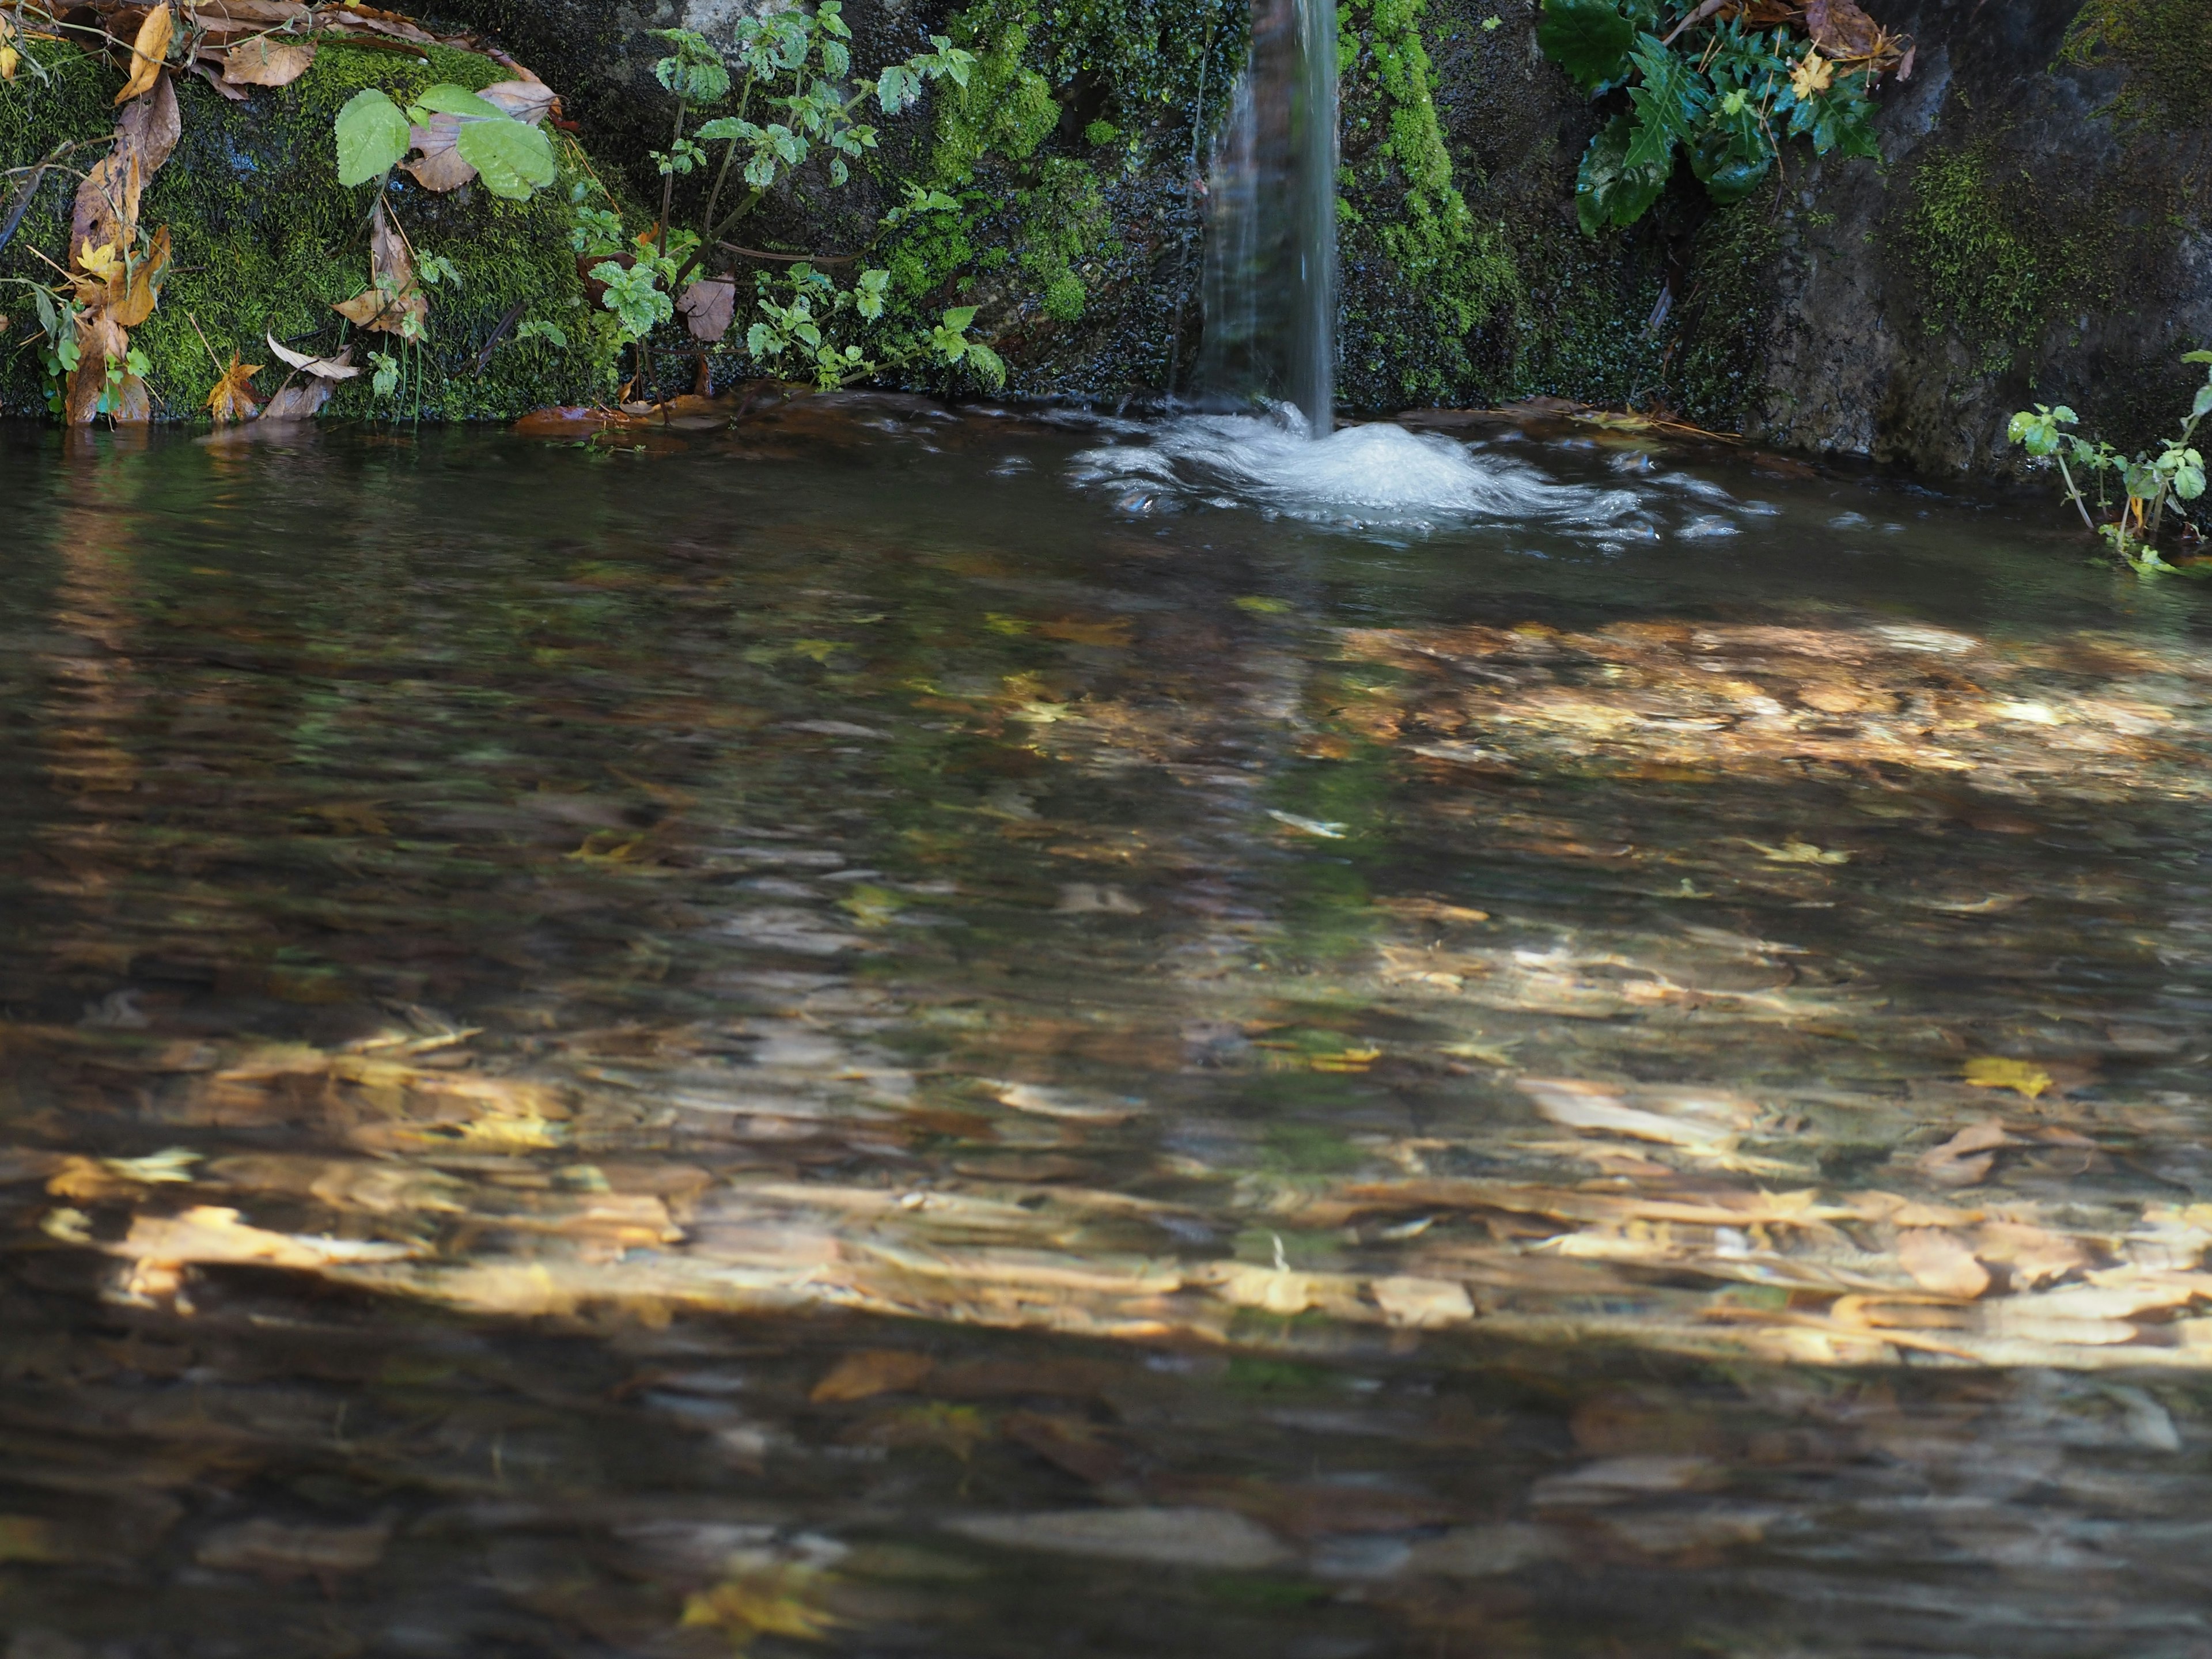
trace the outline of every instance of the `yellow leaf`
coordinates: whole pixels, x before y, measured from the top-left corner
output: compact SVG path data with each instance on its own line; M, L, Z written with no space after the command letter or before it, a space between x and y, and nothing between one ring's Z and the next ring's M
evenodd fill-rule
M1803 841L1794 840L1787 842L1778 848L1747 839L1745 844L1751 846L1769 861L1778 863L1832 866L1846 864L1850 861L1850 854L1841 851L1826 850Z
M133 45L131 75L113 101L118 106L153 89L161 70L174 33L174 19L166 0L150 9L141 24Z
M810 1598L818 1595L823 1575L817 1569L802 1564L784 1564L742 1572L708 1590L688 1597L681 1622L685 1626L722 1630L740 1651L763 1633L810 1641L823 1641L842 1622L824 1609L810 1604Z
M2028 1098L2036 1098L2052 1086L2053 1079L2048 1073L2025 1061L2002 1057L1983 1057L1968 1060L1964 1070L1965 1080L1972 1086L1996 1089L2010 1089Z
M104 283L111 283L124 269L124 262L117 244L111 242L94 249L88 240L80 252L77 263L83 270Z
M15 78L21 59L20 52L11 45L0 45L0 81L11 81Z
M33 1516L0 1515L0 1562L53 1562L62 1558L48 1522Z
M1827 90L1832 82L1833 64L1820 57L1814 47L1808 45L1804 58L1793 69L1791 77L1792 91L1801 102Z
M916 1387L933 1369L934 1362L929 1356L908 1350L866 1350L847 1356L813 1389L809 1399L817 1403L859 1401L887 1392L903 1392Z

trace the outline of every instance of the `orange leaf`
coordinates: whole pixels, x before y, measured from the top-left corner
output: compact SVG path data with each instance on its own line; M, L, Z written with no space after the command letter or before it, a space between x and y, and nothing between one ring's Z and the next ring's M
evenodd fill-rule
M152 89L161 71L174 33L174 18L166 0L148 11L133 43L131 76L113 101L119 106Z
M259 371L263 365L245 365L234 350L232 363L216 385L206 403L216 424L252 420L258 412L251 385L252 377Z

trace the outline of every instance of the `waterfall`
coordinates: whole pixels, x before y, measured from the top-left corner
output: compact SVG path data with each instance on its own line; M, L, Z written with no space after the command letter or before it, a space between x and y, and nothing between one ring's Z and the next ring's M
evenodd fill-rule
M1296 406L1314 438L1333 431L1336 295L1336 177L1338 157L1338 81L1335 0L1252 0L1251 55L1211 156L1200 386L1207 400L1239 408L1260 400Z

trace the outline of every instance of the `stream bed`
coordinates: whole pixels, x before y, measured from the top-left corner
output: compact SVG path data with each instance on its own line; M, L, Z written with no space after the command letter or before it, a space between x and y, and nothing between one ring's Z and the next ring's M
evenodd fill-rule
M1600 424L1444 418L1294 443L1250 421L1147 426L853 398L578 444L486 433L245 428L249 436L0 434L0 1652L13 1659L812 1654L1322 1659L1864 1656L2197 1659L2212 1654L2212 1149L2211 593L2115 574L2039 492L2007 502Z

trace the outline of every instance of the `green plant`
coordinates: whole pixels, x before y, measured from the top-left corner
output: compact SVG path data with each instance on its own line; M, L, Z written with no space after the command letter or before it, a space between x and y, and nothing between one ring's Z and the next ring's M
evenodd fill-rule
M1537 37L1544 52L1595 99L1625 92L1628 107L1613 115L1590 143L1577 173L1577 211L1585 234L1633 224L1659 199L1682 155L1715 201L1741 201L1773 173L1785 139L1802 136L1815 152L1880 159L1872 125L1871 84L1892 44L1881 35L1862 68L1847 70L1787 28L1747 29L1740 18L1710 21L1720 7L1669 0L1545 0Z
M2075 505L2086 527L2105 538L2129 568L2143 577L2176 569L2161 557L2157 545L2169 505L2179 518L2185 503L2203 496L2208 481L2203 455L2191 444L2197 428L2212 409L2212 368L2208 368L2207 381L2195 389L2190 411L2174 438L2131 456L2124 456L2106 442L2089 441L2064 429L2078 424L2078 417L2069 407L2043 405L2014 414L2008 426L2008 442L2021 444L2032 459L2054 461L2063 481L2066 498ZM2106 479L2116 476L2124 501L2117 517L2101 524L2094 519L2075 468L2097 483L2100 514L2112 510ZM2212 350L2186 353L2184 362L2212 367Z
M439 116L450 117L455 125L453 147L494 195L521 201L553 182L558 171L550 142L544 131L469 89L447 82L431 85L404 109L380 88L364 88L343 107L334 123L340 183L349 187L389 177L414 146L414 129L435 132Z
M835 337L840 320L849 315L868 324L883 317L891 276L884 269L863 271L853 289L842 289L806 264L799 264L779 278L757 278L757 319L749 325L744 343L749 355L764 363L780 363L789 356L800 361L823 390L855 385L888 369L932 362L948 367L966 363L989 386L1004 384L1004 362L987 344L969 336L975 307L949 308L927 332L916 332L869 349Z

